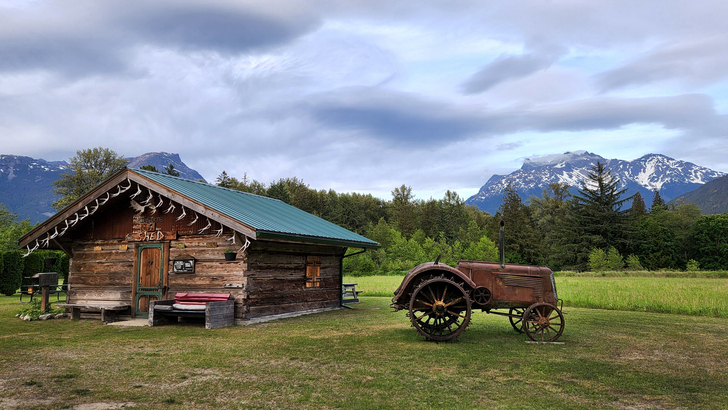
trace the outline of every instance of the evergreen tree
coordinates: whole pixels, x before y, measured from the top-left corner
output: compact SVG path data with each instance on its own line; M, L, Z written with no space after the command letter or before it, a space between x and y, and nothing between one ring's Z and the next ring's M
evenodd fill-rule
M535 264L543 263L541 236L532 217L530 208L524 205L517 191L509 184L504 190L504 194L501 205L496 213L493 223L499 223L501 219L505 222L505 253L507 262ZM493 240L497 242L498 229L491 226L490 233L494 236Z
M627 211L621 209L623 205L629 198L622 198L627 189L619 189L619 181L606 168L602 163L598 162L592 169L587 179L574 197L572 208L575 226L577 230L576 244L576 263L583 268L586 264L589 252L593 249L607 249L613 246L621 253L626 253L631 242L631 227Z
M629 214L632 218L637 219L646 215L647 212L645 203L639 191L633 195L632 200L632 205L629 211Z
M397 226L404 236L408 238L413 234L417 227L416 216L414 202L414 196L412 193L412 188L403 184L401 187L396 188L391 192L392 196L391 219Z
M571 228L566 226L569 222L570 200L569 184L551 183L543 192L541 198L533 196L529 199L531 214L543 238L545 263L555 269L560 269L564 266L572 264L568 247Z
M180 173L179 172L175 170L174 165L170 163L168 166L164 167L164 173L171 176L179 177L180 175Z
M122 157L120 157L112 150L102 147L77 151L76 156L70 159L69 171L63 173L59 179L53 182L54 187L54 193L61 196L57 201L53 203L53 207L58 210L62 209L96 186L105 179L121 169L127 165L128 161Z
M653 200L651 207L651 211L655 211L658 209L666 209L667 207L665 202L661 197L659 193L659 190L655 189L654 191Z
M148 164L140 167L140 169L149 171L157 173L159 172L157 168L155 166Z

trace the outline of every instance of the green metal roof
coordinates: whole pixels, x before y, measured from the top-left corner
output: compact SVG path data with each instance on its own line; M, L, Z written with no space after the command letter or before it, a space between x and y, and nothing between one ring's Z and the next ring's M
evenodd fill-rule
M209 208L236 220L254 229L258 238L292 239L309 242L326 243L355 247L363 247L367 248L380 247L378 243L299 209L279 200L225 188L214 185L198 182L140 169L133 169L133 171Z

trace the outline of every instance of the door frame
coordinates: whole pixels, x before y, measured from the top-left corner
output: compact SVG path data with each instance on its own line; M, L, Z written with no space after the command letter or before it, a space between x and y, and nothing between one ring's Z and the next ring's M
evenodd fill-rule
M136 244L134 252L133 274L132 289L132 304L131 309L132 317L138 317L143 318L148 317L148 312L138 312L138 293L141 265L141 256L142 250L152 248L160 249L160 272L161 286L158 294L158 300L163 300L166 296L168 286L168 268L169 242L151 242Z

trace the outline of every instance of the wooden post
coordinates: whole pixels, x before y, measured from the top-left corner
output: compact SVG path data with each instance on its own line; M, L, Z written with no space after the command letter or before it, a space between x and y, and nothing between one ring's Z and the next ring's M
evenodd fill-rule
M42 288L41 309L43 312L47 312L47 311L49 307L49 286L43 286Z

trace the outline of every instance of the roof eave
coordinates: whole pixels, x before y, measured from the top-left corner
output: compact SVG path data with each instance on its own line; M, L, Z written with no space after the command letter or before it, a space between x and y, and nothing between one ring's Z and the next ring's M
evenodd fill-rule
M357 248L366 248L377 249L382 247L377 242L365 242L341 239L309 236L286 233L267 231L257 231L257 239L267 239L288 240L300 242L323 244Z

